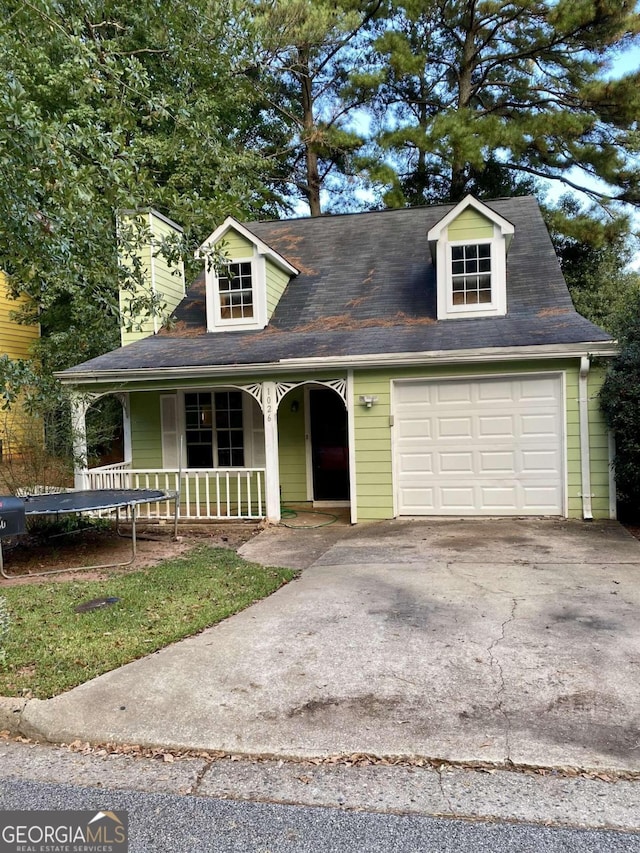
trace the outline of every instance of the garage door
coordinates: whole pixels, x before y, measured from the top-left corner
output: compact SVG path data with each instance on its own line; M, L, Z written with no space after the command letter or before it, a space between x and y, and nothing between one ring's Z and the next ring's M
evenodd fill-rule
M563 415L561 378L557 376L515 378L396 383L394 387L395 459L399 515L563 515Z

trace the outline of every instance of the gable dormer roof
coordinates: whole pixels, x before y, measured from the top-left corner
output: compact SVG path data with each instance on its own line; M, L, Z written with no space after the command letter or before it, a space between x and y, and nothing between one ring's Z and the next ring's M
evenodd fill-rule
M231 229L253 244L257 254L262 255L284 271L294 276L299 274L299 270L266 243L261 240L240 222L230 215L201 245L195 252L197 258L205 257L207 252L215 248Z
M505 238L506 245L508 250L514 235L515 229L513 224L494 210L470 194L469 194L431 227L427 236L433 257L435 258L435 247L445 231L460 215L464 211L471 208L498 227L501 235Z

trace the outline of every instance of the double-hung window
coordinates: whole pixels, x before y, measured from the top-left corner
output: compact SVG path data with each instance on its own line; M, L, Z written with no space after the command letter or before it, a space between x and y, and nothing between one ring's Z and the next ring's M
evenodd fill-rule
M218 278L218 295L220 316L221 320L242 320L254 318L254 297L252 267L251 261L231 262L221 269Z
M222 391L213 393L207 392L185 393L185 418L186 460L188 468L244 467L244 435L242 391Z
M492 270L491 247L490 243L452 245L451 249L451 301L453 306L485 305L492 303Z

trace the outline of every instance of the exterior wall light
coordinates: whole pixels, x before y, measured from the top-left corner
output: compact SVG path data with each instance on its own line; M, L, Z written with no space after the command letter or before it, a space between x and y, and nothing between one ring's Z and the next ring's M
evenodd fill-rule
M369 395L359 395L359 402L367 408L371 408L374 404L378 402L378 397Z

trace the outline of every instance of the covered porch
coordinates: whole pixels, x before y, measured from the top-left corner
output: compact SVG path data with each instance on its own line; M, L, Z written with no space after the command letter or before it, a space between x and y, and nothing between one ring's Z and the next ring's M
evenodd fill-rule
M73 407L76 467L75 489L115 489L146 488L161 489L180 493L179 518L190 521L264 519L274 523L280 522L283 502L307 502L312 506L351 506L351 521L355 523L354 478L352 376L334 378L313 378L243 384L215 381L172 388L130 388L125 391L104 390L100 393L74 394ZM86 414L92 404L107 394L115 394L123 406L124 461L90 468L87 463ZM175 507L168 502L143 507L142 518L172 520Z

